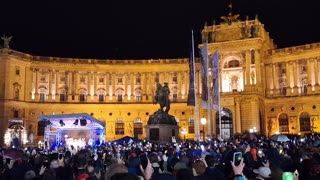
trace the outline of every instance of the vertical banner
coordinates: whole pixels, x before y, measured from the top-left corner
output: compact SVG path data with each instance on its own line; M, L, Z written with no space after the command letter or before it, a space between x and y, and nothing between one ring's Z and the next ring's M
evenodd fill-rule
M190 106L195 106L195 76L194 77L195 73L195 64L193 56L193 51L190 55L189 66L189 85L188 96L187 105Z
M208 101L209 103L208 90L208 48L207 43L200 49L201 63L201 78L202 82L201 85L202 89L201 96L201 107L205 109L208 109L209 106Z
M218 50L216 50L212 57L212 80L213 84L212 93L212 109L218 111L219 111L220 101L219 83L219 61Z

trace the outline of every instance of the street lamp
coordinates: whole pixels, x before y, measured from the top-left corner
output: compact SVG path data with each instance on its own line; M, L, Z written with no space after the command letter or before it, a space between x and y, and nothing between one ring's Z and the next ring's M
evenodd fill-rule
M205 142L205 136L204 127L206 123L207 119L206 121L206 118L202 118L200 119L202 126L203 124L203 142Z
M183 128L181 132L184 136L184 142L186 140L186 136L187 132L185 128Z

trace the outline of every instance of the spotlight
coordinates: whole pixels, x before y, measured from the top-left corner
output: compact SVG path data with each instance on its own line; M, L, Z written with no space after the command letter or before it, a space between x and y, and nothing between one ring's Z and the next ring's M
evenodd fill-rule
M86 126L87 124L87 123L86 119L80 119L80 125L82 126Z
M79 120L77 118L73 124L76 126L78 125Z
M61 126L64 126L66 124L62 121L64 120L60 120L59 122Z

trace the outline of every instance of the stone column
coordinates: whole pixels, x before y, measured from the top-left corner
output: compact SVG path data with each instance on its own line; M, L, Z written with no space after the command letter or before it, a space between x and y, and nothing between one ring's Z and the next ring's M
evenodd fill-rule
M245 65L243 66L242 67L243 72L242 70L243 79L243 88L245 88L246 84L246 66ZM222 77L220 76L219 75L220 79L220 88L222 85ZM244 89L241 90L244 91ZM221 88L220 91L221 93ZM221 75L221 72L220 73Z
M241 133L241 121L240 106L241 106L240 102L240 98L236 98L235 101L236 99L236 111L235 118L236 116L235 122L236 120L235 125L236 123L235 130L237 133Z
M315 91L316 93L320 92L319 76L319 65L318 60L316 57L314 62L315 64L314 63L315 78Z
M307 59L307 77L308 75L307 79L308 83L307 88L307 94L312 94L312 66L311 59Z
M123 78L124 76L123 80L124 78L124 94L125 92L124 97L124 102L128 102L129 101L128 96L128 82L127 84L128 74L126 73L124 73Z
M79 101L79 86L78 88L79 82L79 72L78 71L74 71L75 81L74 79L75 83L75 90L74 95L75 93L74 97L75 95L75 101Z
M94 101L97 102L98 102L97 88L98 80L99 76L98 78L97 72L93 72L94 87L93 88Z
M145 102L146 100L146 95L147 97L146 92L147 94L146 90L147 86L146 85L146 72L142 72L141 77L141 84L142 90L141 88L142 93L141 91L142 95L142 102Z
M109 83L109 78L110 76L108 72L107 73L106 71L105 76L106 82L105 80L106 84L105 86L106 92L106 99L105 97L107 103L108 100L109 102L109 88L110 90L109 85L110 81Z
M130 101L133 102L134 102L134 83L135 73L130 73L130 92L131 90Z
M265 73L269 75L265 77L266 85L266 94L268 97L273 95L273 91L274 87L272 75L272 64L266 64L265 67ZM271 77L270 75L271 73Z
M290 74L290 69L289 62L286 62L286 96L290 95L291 94L290 79L291 81Z
M275 96L278 96L279 94L279 87L278 74L278 70L277 63L274 63L273 66L273 76L274 82L273 80L274 84L274 92Z
M49 69L48 71L49 79L48 77L49 81L48 79L49 83L48 81L49 88L47 89L49 89L48 100L50 103L52 100L52 70Z
M246 59L245 58L246 62L246 69L245 76L246 74L245 81L246 82L245 85L248 86L250 85L250 74L251 66L250 68L251 62L251 55L250 50L246 50L245 54L246 56L245 55ZM245 89L246 91L246 88Z
M255 71L256 77L256 83L259 88L261 87L261 69L260 64L261 66L260 50L256 49L258 50L253 51L255 52L255 63L256 73Z
M177 93L178 97L178 101L181 102L182 98L182 75L183 77L182 73L184 72L177 72L177 79L178 83L177 81L178 85L178 93L177 91L178 95Z
M146 102L151 102L152 100L153 95L152 94L152 87L153 83L152 82L154 81L152 81L154 78L153 73L149 72L147 76L148 76L147 85L147 91L148 101Z
M39 69L35 69L36 78L35 83L36 81L35 86L35 101L39 101L39 78L40 80L39 73Z
M67 71L67 78L66 78L68 85L68 94L69 98L68 96L68 101L71 101L69 100L73 101L71 97L72 97L72 71Z
M297 64L296 60L294 61L293 62L293 79L294 85L293 90L293 94L296 95L300 92L298 91L299 89L297 85L298 85L297 72L298 74L297 69Z
M188 90L190 85L189 82L189 75L188 71L185 71L183 74L184 78L183 76L183 82L184 86L183 86L185 93L184 91L185 97L186 98L187 98ZM195 78L194 80L196 80Z
M112 81L112 102L116 102L115 88L115 84L116 74L115 73L111 73Z
M91 72L89 71L87 71L87 91L86 100L87 102L90 101L91 97Z
M314 63L315 78L315 85L318 86L319 86L319 65L318 60L319 59L315 58Z
M60 78L59 80L60 77L59 70L57 70L55 71L56 75L56 79L55 83L56 87L56 102L59 102L60 100L59 93L60 95L59 88Z
M163 83L165 79L165 72L159 72L159 83L163 85Z

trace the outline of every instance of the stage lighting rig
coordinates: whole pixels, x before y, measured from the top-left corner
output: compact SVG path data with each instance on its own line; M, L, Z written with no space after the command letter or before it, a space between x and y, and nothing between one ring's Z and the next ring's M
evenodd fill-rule
M86 126L87 124L87 122L85 118L81 118L83 119L80 119L80 125L82 126Z
M78 125L79 121L77 118L73 124L76 126Z
M62 127L63 126L66 124L62 121L64 120L60 120L59 123Z

